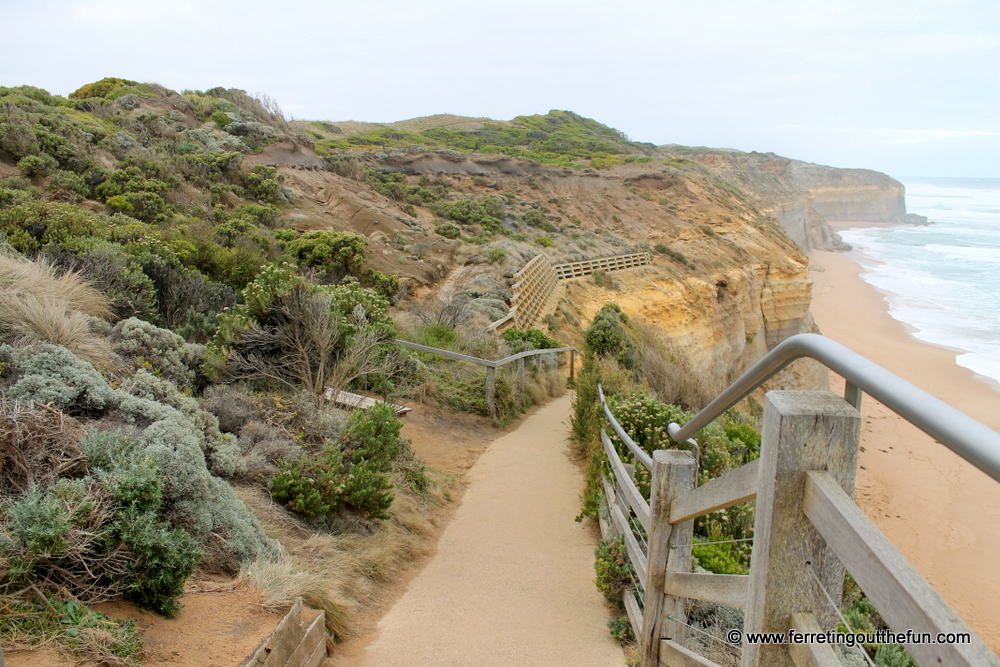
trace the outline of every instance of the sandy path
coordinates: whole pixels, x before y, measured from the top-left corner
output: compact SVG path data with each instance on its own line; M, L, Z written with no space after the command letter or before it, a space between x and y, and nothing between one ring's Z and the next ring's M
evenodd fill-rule
M468 473L469 485L459 509L442 536L437 553L378 625L378 637L365 649L341 660L331 659L328 665L434 667L488 665L575 667L623 665L623 652L607 633L608 608L592 583L595 541L586 525L574 522L582 486L581 473L569 458L567 436L571 399L568 394L545 405L512 432L495 441Z
M866 395L861 406L864 420L857 499L863 510L994 651L1000 652L1000 579L995 571L1000 558L1000 485ZM810 256L812 265L826 270L811 273L814 282L812 312L822 332L995 430L1000 430L1000 391L955 362L955 353L910 337L904 325L890 316L883 296L860 277L861 267L846 255L815 251Z

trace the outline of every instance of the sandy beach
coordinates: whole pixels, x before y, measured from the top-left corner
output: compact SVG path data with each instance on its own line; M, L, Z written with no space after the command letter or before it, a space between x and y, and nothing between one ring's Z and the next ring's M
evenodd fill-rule
M862 407L864 420L857 500L863 510L994 651L1000 652L1000 578L995 570L1000 560L1000 485L866 395ZM890 317L884 296L860 277L863 268L848 254L814 251L810 255L814 283L812 312L822 332L995 430L1000 431L1000 387L955 363L956 352L916 340L902 323ZM830 381L835 390L842 389L843 381L833 374Z

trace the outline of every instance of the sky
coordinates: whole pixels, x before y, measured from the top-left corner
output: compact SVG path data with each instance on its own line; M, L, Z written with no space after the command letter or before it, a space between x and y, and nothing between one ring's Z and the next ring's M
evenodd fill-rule
M323 0L0 0L0 85L31 84L62 95L107 75L160 84L179 91L220 86L267 94L296 119L390 121L443 113L504 119L556 109L571 110L621 130L634 140L768 152L831 166L872 168L899 178L919 176L1000 177L1000 0L533 0Z

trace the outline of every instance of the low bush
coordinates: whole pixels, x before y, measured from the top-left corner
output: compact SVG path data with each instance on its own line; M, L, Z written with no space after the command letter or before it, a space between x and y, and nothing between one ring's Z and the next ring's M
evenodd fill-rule
M535 239L535 244L544 247L555 247L555 244L553 240L544 236L542 236Z
M316 455L287 464L272 480L272 495L289 509L309 518L319 518L329 523L335 522L337 515L344 507L356 511L371 519L388 519L387 511L393 500L390 472L394 461L404 451L399 432L402 425L392 408L381 402L368 409L352 413L341 443L328 442Z
M603 306L594 317L591 324L584 333L584 340L589 351L598 356L613 356L621 366L630 370L636 368L638 361L638 349L631 336L631 321L616 303L608 303Z
M595 583L606 599L620 609L624 609L624 602L621 593L628 588L636 588L637 577L634 567L629 559L623 538L619 536L614 538L600 541L595 554L595 564L596 576Z
M514 327L508 327L503 334L503 339L509 343L513 344L517 344L516 347L524 349L516 349L512 346L512 353L530 350L552 349L561 347L560 342L551 338L538 329L532 328L521 330Z

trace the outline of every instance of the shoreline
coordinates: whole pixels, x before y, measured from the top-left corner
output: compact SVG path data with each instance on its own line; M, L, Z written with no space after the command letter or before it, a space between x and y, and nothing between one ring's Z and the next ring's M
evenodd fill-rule
M856 499L860 507L993 651L1000 651L1000 580L989 574L1000 550L1000 485L867 395L862 402L863 430ZM814 250L809 255L814 284L811 311L821 332L995 430L1000 430L1000 393L993 381L955 363L958 352L916 339L903 323L891 317L885 296L861 277L864 267L848 254ZM893 223L836 222L834 228L885 226ZM831 387L835 392L843 388L843 380L831 372Z

